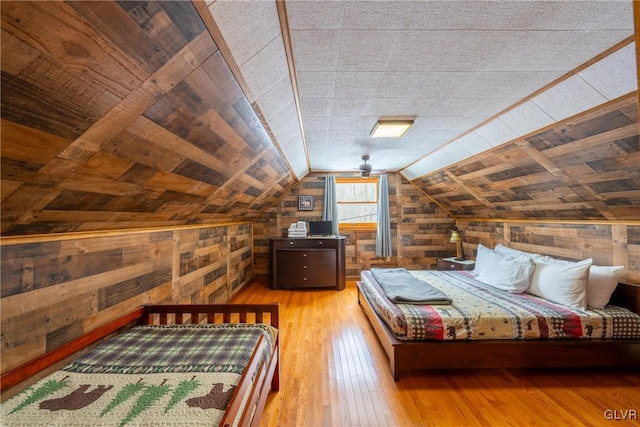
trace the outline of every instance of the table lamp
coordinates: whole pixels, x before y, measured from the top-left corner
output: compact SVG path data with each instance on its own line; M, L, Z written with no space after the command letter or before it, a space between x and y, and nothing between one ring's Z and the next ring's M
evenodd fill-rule
M456 243L457 247L457 253L458 257L455 259L458 261L462 261L466 259L465 256L461 235L457 226L453 226L453 229L450 238L449 242L452 243Z

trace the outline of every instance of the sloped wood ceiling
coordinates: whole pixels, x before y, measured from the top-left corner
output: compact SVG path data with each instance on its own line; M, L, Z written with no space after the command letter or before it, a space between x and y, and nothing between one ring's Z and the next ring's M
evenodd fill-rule
M473 157L452 166L412 181L456 218L545 219L590 220L640 220L640 146L638 136L637 94L633 93L595 110Z
M2 235L12 235L252 220L296 182L265 131L191 2L46 2L2 1Z
M146 2L49 2L2 1L1 180L1 232L3 236L245 221L253 221L298 182L266 132L191 1ZM637 119L637 94L632 94L600 107L411 182L456 218L608 220L639 220L640 214L640 154Z

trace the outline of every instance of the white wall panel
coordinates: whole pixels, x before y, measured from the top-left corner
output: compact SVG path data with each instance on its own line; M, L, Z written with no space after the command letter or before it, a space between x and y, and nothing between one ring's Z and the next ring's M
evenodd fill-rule
M458 139L457 142L462 146L469 152L470 156L474 155L492 148L490 144L476 132L474 131Z
M586 82L605 97L610 100L614 99L634 91L638 88L635 51L635 42L625 47L604 58L578 74Z
M497 146L514 139L518 137L516 133L502 122L500 119L496 119L477 129L476 133L484 139L493 147Z
M539 108L555 120L559 121L606 102L606 98L592 87L579 76L575 75L533 98L532 102L536 104Z
M537 105L530 101L527 101L516 108L506 113L500 117L500 120L517 134L522 136L553 123L555 122L550 116L540 109Z

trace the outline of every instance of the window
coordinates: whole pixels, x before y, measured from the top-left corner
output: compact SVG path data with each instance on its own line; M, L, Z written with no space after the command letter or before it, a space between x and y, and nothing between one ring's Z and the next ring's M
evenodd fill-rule
M375 228L377 221L378 183L378 178L336 178L337 205L338 207L338 222L341 229L346 229Z

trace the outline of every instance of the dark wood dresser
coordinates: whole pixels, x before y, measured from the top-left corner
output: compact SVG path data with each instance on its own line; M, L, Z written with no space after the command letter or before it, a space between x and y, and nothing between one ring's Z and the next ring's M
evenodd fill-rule
M269 240L270 261L269 276L271 289L315 288L322 287L333 287L337 290L344 290L346 285L345 246L345 236L329 238L273 238Z

